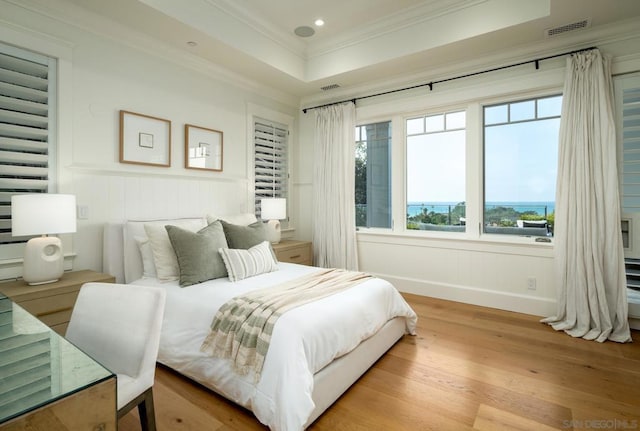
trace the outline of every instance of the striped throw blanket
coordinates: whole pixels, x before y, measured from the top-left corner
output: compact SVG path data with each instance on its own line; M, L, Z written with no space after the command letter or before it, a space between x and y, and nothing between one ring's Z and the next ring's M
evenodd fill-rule
M243 376L251 371L255 372L255 381L259 380L275 323L280 316L287 311L315 300L323 298L347 289L372 277L365 273L336 269L327 269L294 279L273 287L257 290L230 300L221 307L215 315L211 325L211 331L201 346L201 351L215 357L233 360L234 370Z

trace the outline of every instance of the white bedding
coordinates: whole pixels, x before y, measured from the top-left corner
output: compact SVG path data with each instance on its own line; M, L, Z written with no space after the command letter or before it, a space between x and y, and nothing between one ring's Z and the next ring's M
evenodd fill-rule
M414 335L417 316L391 284L381 279L374 278L345 291L292 310L281 316L275 326L272 339L259 382L254 384L253 375L239 376L235 374L229 361L210 357L200 351L200 347L209 330L215 311L230 298L254 289L266 287L316 271L318 268L279 262L279 270L233 283L226 278L214 280L180 289L177 281L164 283L152 278L143 278L133 283L158 286L166 288L167 298L158 361L201 383L235 402L252 410L258 419L273 430L286 431L302 430L315 406L311 397L313 389L313 374L320 370L334 359L351 351L363 340L376 333L387 321L399 316L406 316L406 331Z

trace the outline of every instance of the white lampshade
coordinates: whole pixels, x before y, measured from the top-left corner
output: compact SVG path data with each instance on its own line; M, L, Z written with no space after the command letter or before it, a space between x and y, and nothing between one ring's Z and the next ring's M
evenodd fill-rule
M71 195L37 193L26 195L13 195L11 202L11 212L12 236L20 236L43 235L42 237L31 238L25 246L23 264L23 279L30 284L41 284L55 282L63 275L63 257L61 241L56 237L48 237L44 235L76 232L76 203L75 196Z
M281 220L286 218L286 198L266 198L261 200L261 218L264 220Z
M270 236L271 243L276 244L280 242L281 236L281 229L279 220L286 218L286 198L266 198L261 200L261 216L262 220L268 220L267 225L271 231Z
M76 231L76 200L74 195L60 194L35 193L26 195L13 195L11 202L11 223L13 236L23 236L67 233Z

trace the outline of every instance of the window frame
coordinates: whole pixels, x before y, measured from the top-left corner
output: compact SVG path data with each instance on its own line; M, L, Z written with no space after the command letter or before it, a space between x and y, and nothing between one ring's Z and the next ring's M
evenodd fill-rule
M388 190L389 194L388 198L389 206L389 227L371 226L358 226L356 222L356 230L373 230L388 231L392 230L394 225L393 202L393 163L394 159L393 155L394 129L394 125L392 119L385 119L359 123L355 124L357 129L371 125L375 125L383 123L388 123L391 133L389 137L388 152L388 158L389 162L387 167L388 171ZM361 142L363 140L356 140L355 143ZM367 182L367 190L369 185Z
M253 122L254 126L253 165L254 213L258 219L261 219L261 205L260 200L267 198L282 198L287 199L287 206L288 208L289 186L289 166L290 162L289 157L289 131L286 125L273 121L258 117L254 117ZM265 149L264 156L258 156L258 125L262 126L266 130L260 133L269 133L268 128L272 128L273 143L268 149L267 139L259 139L266 144L261 145ZM261 173L260 176L268 178L260 183L267 185L263 192L258 186L258 158L266 158L262 165L263 167L271 170L266 173ZM277 143L275 136L282 135L276 131L281 131L284 138ZM278 166L284 166L283 172L279 172ZM272 154L268 154L269 149L272 150ZM271 164L267 159L271 158ZM274 187L270 190L270 184ZM287 207L287 214L290 212Z
M414 119L423 118L423 128L424 132L419 135L423 135L464 130L465 140L464 146L465 150L464 159L465 185L465 214L466 212L466 202L468 194L467 186L468 178L468 140L469 134L467 118L467 113L468 107L461 105L453 105L448 107L444 107L403 116L403 132L404 168L403 173L404 181L403 210L404 214L402 226L404 231L414 233L427 232L432 233L438 236L445 235L445 236L458 237L464 236L468 230L465 222L464 229L449 229L445 228L441 229L409 229L407 217L409 203L407 194L408 192L408 139L413 136L417 136L419 134L413 134L409 135L407 128L408 121ZM464 112L465 116L465 120L464 127L448 130L446 126L446 116L449 114L454 114ZM426 118L441 115L443 115L444 129L440 131L427 132ZM443 225L446 226L456 226L454 225Z
M623 229L623 239L625 240L624 249L625 258L640 259L640 238L637 234L640 229L640 209L637 211L628 211L633 208L625 206L625 195L626 197L624 172L625 162L624 137L623 110L624 106L623 95L624 90L631 88L640 88L640 72L631 73L613 77L614 95L613 107L616 126L616 136L618 179L620 202L620 208L621 224L624 224L626 229Z
M248 176L247 211L255 214L256 191L255 190L255 150L254 139L255 129L254 125L256 119L267 121L286 126L288 131L287 156L287 218L280 221L282 231L294 231L295 215L291 210L296 207L293 201L295 195L292 189L292 185L291 181L294 169L293 162L295 154L295 149L292 143L295 142L295 124L294 117L284 113L270 109L260 105L249 102L247 106L246 130L247 136L247 154L246 159Z
M58 78L59 59L49 55L36 53L27 49L0 43L0 52L5 55L36 63L47 68L47 139L46 143L47 171L46 186L42 188L41 193L55 193L58 189L58 153L57 148L58 126L58 112L59 108L58 89L60 85ZM0 260L17 259L22 257L25 239L4 243L0 243ZM27 189L16 189L12 191L8 189L5 193L13 195L29 193ZM10 221L10 210L11 206L10 201L4 206ZM28 163L26 158L23 163Z
M389 241L412 244L416 241L427 241L455 248L498 246L522 246L530 248L532 253L546 253L553 248L554 238L549 238L551 242L535 242L534 238L499 234L483 234L482 229L484 192L483 188L484 160L482 106L513 101L547 97L563 93L564 67L557 73L551 73L541 77L540 73L516 77L510 81L491 82L469 87L455 88L411 98L401 98L378 105L361 106L357 107L358 125L391 120L393 129L392 150L392 229L358 228L359 241ZM406 119L426 114L466 110L466 190L466 232L419 231L406 229L406 151Z
M485 216L486 196L486 140L485 111L486 107L491 107L503 105L509 105L563 96L562 89L555 92L546 92L538 94L528 94L521 97L506 95L499 98L495 98L489 102L480 103L480 126L482 135L481 140L482 155L481 180L482 190L480 198L479 213L479 232L480 236L488 239L495 237L503 242L507 238L539 238L546 238L551 242L553 237L548 236L528 235L526 233L518 234L512 234L497 232L486 232ZM535 108L535 116L537 117L532 120L522 120L510 121L510 109L507 113L507 121L489 124L489 126L497 126L537 121L548 119L559 118L561 122L561 116L550 116L539 118L537 116L537 102ZM554 199L554 209L555 207L555 197Z

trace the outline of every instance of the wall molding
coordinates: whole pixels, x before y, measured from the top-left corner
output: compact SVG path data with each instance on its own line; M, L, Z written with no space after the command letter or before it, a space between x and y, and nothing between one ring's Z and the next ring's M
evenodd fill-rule
M473 57L465 61L446 64L421 72L405 73L377 82L368 82L361 85L346 87L333 91L329 94L323 92L303 97L300 102L300 108L328 103L338 100L362 97L370 94L388 91L396 88L409 87L427 82L440 80L463 74L520 62L540 57L594 45L602 49L606 53L608 46L629 41L640 38L640 32L637 27L637 20L631 19L626 21L597 27L555 38L548 38L526 45L505 51L498 51L493 54ZM564 71L564 64L561 59L540 62L541 70L545 69L547 63L555 64L560 62ZM613 67L615 72L618 57L613 58ZM434 86L434 90L444 88L440 86ZM436 91L427 93L433 95ZM395 97L402 99L402 95Z
M129 170L124 168L124 166L119 169L110 169L88 164L75 164L65 167L66 170L76 173L103 176L133 177L140 178L156 178L167 179L168 176L173 179L194 180L198 181L203 180L215 182L234 183L246 184L248 181L247 177L220 174L220 176L212 177L210 173L193 172L175 173L167 170L151 171L159 168L149 168L149 171L133 168Z

